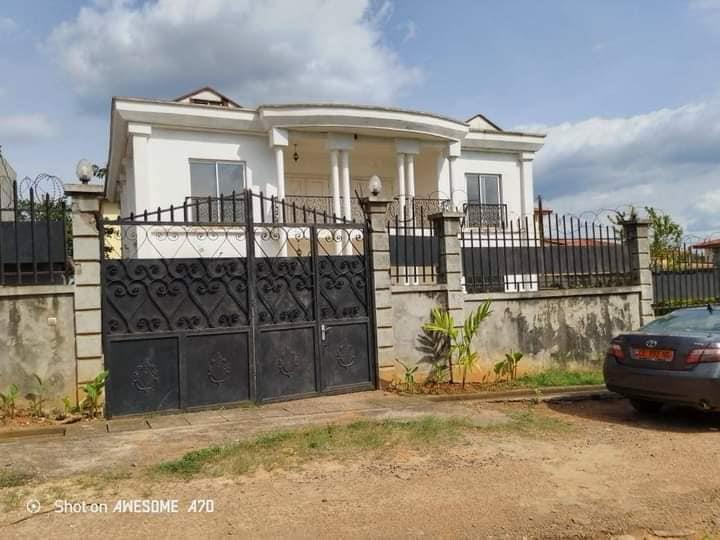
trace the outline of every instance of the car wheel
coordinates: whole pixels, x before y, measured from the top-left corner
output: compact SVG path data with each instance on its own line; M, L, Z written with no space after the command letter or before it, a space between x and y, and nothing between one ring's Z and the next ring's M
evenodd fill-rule
M641 413L658 413L663 406L663 403L649 400L641 399L630 399L631 404L635 410Z

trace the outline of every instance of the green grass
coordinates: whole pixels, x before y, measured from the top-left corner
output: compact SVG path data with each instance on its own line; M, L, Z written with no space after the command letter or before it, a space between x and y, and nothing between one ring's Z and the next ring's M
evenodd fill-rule
M517 411L509 413L511 420L509 423L495 425L484 429L487 429L531 436L556 431L568 431L572 428L571 424L564 422L561 420L540 414L537 414L532 408L522 411Z
M269 433L247 441L238 442L224 446L213 446L187 453L179 459L162 462L150 469L151 474L187 478L201 474L210 476L227 474L240 475L262 468L269 470L280 468L287 469L316 459L348 459L367 453L400 447L422 449L453 444L464 440L464 435L470 433L507 433L523 435L536 435L548 432L569 429L569 424L529 410L509 413L510 422L476 427L467 419L457 417L441 418L430 416L415 420L358 421L349 424L324 426Z
M571 371L559 369L550 369L540 372L526 374L518 377L515 382L516 386L535 388L558 386L597 385L604 383L604 378L601 370L583 370Z
M12 470L0 470L0 488L16 487L25 485L31 481L34 477L33 474Z
M189 477L202 472L210 474L244 474L262 467L268 470L275 468L288 468L316 458L329 458L340 459L352 457L364 452L401 446L422 447L451 443L460 439L464 428L471 427L467 420L452 418L437 418L432 416L412 421L360 421L342 425L330 425L322 427L312 427L298 430L273 432L248 441L237 442L226 446L213 446L188 453L176 460L163 462L153 469L156 473L185 477Z

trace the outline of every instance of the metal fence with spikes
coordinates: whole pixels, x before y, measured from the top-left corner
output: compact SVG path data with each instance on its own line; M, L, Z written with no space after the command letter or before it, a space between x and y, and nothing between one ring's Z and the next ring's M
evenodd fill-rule
M475 228L465 223L460 234L465 287L468 292L517 292L542 290L621 286L632 284L633 274L631 269L629 248L621 230L614 226L583 221L573 216L563 216L540 212L532 218L527 217L509 220L500 220L493 226Z
M69 277L69 257L71 250L70 231L70 215L64 199L55 197L41 189L38 196L38 183L21 190L17 182L7 182L6 186L0 190L0 285L29 285L66 283Z
M651 253L651 268L653 276L654 308L656 315L661 315L678 308L720 303L720 272L718 252L720 242L707 242L694 245L680 244L675 246L663 247L656 246Z

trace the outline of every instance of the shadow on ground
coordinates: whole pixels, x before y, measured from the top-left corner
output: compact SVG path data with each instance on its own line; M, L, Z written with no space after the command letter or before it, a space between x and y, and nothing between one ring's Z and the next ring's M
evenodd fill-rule
M621 425L636 428L677 433L696 433L720 431L720 412L706 412L690 408L665 406L659 413L651 414L638 413L626 398L616 400L569 402L554 402L546 403L549 409L561 414L581 419Z

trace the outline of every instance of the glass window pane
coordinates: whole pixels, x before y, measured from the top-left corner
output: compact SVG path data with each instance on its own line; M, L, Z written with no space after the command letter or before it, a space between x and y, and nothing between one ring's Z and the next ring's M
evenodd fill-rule
M238 163L218 163L219 189L219 193L227 196L231 195L233 191L239 192L244 189L244 168L242 164Z
M466 174L467 190L467 199L468 203L475 204L480 203L479 180L479 176L472 174Z
M482 175L482 184L483 204L500 204L499 176L495 175Z
M215 163L209 162L190 162L191 184L191 196L198 197L217 196L217 189L215 167Z

